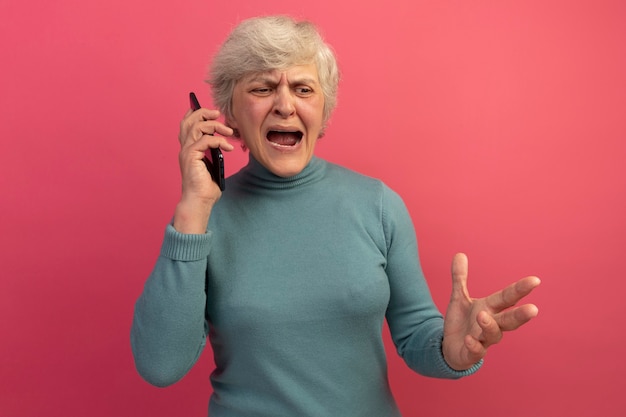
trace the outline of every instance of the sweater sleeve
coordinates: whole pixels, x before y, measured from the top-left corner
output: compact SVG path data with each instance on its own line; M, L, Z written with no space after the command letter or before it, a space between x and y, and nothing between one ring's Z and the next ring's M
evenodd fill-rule
M474 373L480 368L482 361L466 371L457 371L449 367L444 359L441 346L443 337L443 317L434 303L420 265L414 227L409 214L400 196L388 188L384 186L382 218L387 250L387 263L386 270L391 291L390 300L386 315L392 338L399 354L411 369L423 375L431 377L455 379Z
M130 338L137 371L147 382L161 387L173 384L182 378L196 362L206 344L207 324L205 316L206 302L205 283L206 279L207 259L211 244L211 233L200 235L189 235L179 233L169 224L166 229L160 255L152 272L148 278L135 306Z

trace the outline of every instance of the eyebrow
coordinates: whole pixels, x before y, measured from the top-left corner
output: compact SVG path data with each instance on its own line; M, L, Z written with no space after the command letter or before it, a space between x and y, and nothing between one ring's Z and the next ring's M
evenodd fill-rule
M275 78L265 73L260 73L262 74L257 74L249 78L246 82L248 83L261 82L267 84L276 84L277 82ZM302 76L300 77L296 75L294 79L288 84L292 85L307 84L311 84L318 85L319 81L314 78L306 76Z

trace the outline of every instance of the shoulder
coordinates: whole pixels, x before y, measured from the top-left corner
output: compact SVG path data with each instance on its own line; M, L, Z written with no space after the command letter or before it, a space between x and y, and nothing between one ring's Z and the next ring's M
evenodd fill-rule
M390 205L404 207L404 203L400 195L381 180L331 162L325 161L326 167L326 176L328 180L340 187L342 192L349 196L356 196L361 195L376 199L380 201L381 205Z
M326 187L330 193L340 200L343 207L351 207L350 213L355 214L373 216L382 224L384 229L388 231L400 228L412 227L412 220L402 197L380 179L366 175L334 163L326 162Z
M338 164L326 161L324 161L325 167L326 178L338 184L350 187L358 186L359 188L364 187L367 189L381 189L387 186L379 179L364 174Z
M343 214L369 225L373 236L380 236L384 245L388 248L391 242L404 239L408 242L414 241L414 227L411 216L403 199L398 193L378 178L371 177L339 165L327 162L327 173L328 183L334 190L333 194L337 200Z

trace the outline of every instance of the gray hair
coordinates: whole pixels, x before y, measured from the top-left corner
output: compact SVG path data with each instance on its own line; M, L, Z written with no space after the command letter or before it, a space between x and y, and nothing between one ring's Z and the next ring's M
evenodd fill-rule
M298 21L286 16L269 16L248 19L243 21L232 31L215 56L210 67L207 81L211 86L214 103L226 117L230 117L233 90L236 83L249 74L287 68L296 65L316 64L324 100L323 121L327 122L335 106L339 79L339 71L335 56L330 46L326 44L315 26L307 21Z

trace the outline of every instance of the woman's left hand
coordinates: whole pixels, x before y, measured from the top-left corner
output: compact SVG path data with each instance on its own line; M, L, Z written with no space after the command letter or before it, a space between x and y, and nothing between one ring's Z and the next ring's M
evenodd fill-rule
M451 299L448 306L444 322L444 335L442 347L445 360L451 368L459 371L469 369L486 355L488 347L499 342L503 336L503 332L515 330L539 314L538 309L534 304L528 304L513 308L516 304L540 284L540 278L532 276L524 278L484 298L476 299L471 298L467 289L468 261L464 254L456 254L452 263L452 278L453 282Z

